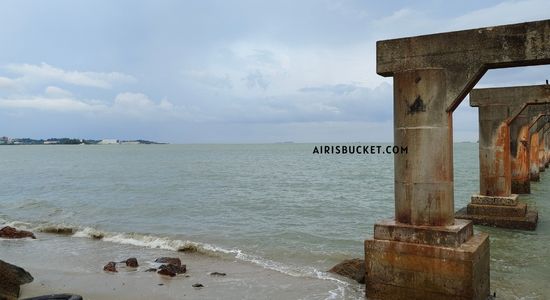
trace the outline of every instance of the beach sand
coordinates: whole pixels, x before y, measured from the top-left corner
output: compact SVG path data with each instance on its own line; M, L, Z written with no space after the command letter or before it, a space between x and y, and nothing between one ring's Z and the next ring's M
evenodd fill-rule
M236 260L196 253L187 253L119 244L84 238L44 233L37 233L37 239L8 240L0 239L0 259L22 267L32 274L34 282L22 286L21 293L22 298L54 293L73 293L81 295L86 299L320 299L360 299L364 293L362 286L350 280L322 273L317 277L294 276L262 267L251 263ZM179 257L183 264L187 264L187 273L173 278L162 276L152 272L145 272L146 269L157 266L153 261L160 256ZM141 265L137 269L127 268L122 264L118 264L118 273L108 273L103 271L103 266L110 261L122 261L130 257L136 257ZM210 272L224 272L227 276L212 276ZM203 284L204 288L193 288L194 283Z

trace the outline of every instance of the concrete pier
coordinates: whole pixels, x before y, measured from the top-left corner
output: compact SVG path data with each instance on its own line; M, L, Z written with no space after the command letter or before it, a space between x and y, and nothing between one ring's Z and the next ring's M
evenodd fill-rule
M544 139L542 138L543 132L540 130L543 129L547 122L548 114L541 113L530 122L529 131L531 136L530 143L530 165L529 169L530 173L530 181L540 181L541 165L544 166L544 156L542 148L543 148ZM544 167L542 168L544 171Z
M408 146L408 155L395 156L395 219L378 222L375 226L374 238L365 241L366 279L366 291L368 299L486 299L489 295L489 240L486 234L474 234L471 221L454 219L452 132L452 113L488 68L550 64L550 20L390 40L377 42L377 74L394 77L394 141L396 145Z
M544 130L543 133L545 137L545 141L546 143L544 144L545 154L545 168L548 168L550 165L550 123L549 121L546 125ZM548 112L550 113L550 109Z
M525 86L521 87L513 87L482 89L475 89L470 92L470 106L479 108L479 149L480 185L479 194L473 195L469 204L464 208L458 211L454 217L471 220L476 224L499 227L532 230L536 229L538 218L538 212L533 209L528 208L526 204L519 202L517 194L512 194L512 168L513 164L511 158L518 155L511 150L518 151L519 146L520 157L515 162L520 171L527 167L521 164L525 161L527 148L522 145L518 146L517 138L511 139L510 121L527 108L527 105L542 104L538 101L550 100L550 90L545 86ZM513 144L516 149L511 149ZM545 108L544 104L539 106Z
M519 99L524 99L527 101L520 110L516 114L517 107L513 107L512 118L506 121L510 128L510 147L511 163L512 183L511 181L512 194L526 194L530 193L530 174L529 170L530 166L530 138L529 127L534 117L546 112L550 111L550 85L535 85L537 86L513 87L508 88L510 92L503 95L505 97L509 95ZM517 94L512 91L519 89L524 90L524 93Z

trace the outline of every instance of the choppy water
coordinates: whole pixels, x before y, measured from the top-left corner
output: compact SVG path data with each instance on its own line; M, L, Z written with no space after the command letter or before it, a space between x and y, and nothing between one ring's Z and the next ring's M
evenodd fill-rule
M85 236L101 231L107 241L176 250L185 247L197 247L203 252L226 255L299 276L327 269L342 259L363 256L363 240L372 236L374 221L393 216L393 158L389 155L312 155L312 144L268 144L262 145L119 145L95 146L0 146L0 219L24 221L43 227L63 225L79 229L77 236ZM550 244L550 174L543 174L541 183L533 183L533 194L523 199L539 208L539 229L535 232L528 232L477 227L478 231L489 232L491 237L492 290L505 299L547 299L550 295L550 252L547 248ZM457 208L465 206L478 188L477 143L455 144L455 204Z

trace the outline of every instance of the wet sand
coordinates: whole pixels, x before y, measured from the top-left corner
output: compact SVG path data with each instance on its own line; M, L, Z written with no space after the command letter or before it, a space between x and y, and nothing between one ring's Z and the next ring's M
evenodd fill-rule
M73 293L82 295L86 299L273 299L355 299L362 298L363 292L362 286L344 278L320 275L326 279L293 276L265 268L249 263L201 254L176 252L172 251L117 244L97 240L43 233L37 233L37 240L0 240L0 259L4 260L22 267L31 273L34 278L34 282L22 286L21 293L22 298L54 293ZM155 267L154 259L162 256L179 257L183 264L187 264L187 273L173 278L159 275L153 272L145 272L147 268ZM137 269L123 267L124 264L118 264L118 273L108 273L103 271L103 266L110 261L122 261L130 257L136 257L140 265ZM225 272L227 276L212 276L211 272ZM203 284L204 288L193 288L194 283Z

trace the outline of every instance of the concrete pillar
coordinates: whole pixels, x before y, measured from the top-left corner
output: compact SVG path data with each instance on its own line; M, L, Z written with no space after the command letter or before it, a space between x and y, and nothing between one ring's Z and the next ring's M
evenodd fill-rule
M544 135L546 143L544 144L545 162L545 166L547 169L550 165L550 120L546 125L544 129Z
M366 291L368 299L486 299L489 294L489 243L487 234L473 234L472 221L453 219L452 113L488 68L550 64L550 20L542 21L390 40L377 42L377 74L394 77L394 141L408 147L408 155L395 156L395 219L377 222L374 227L374 238L365 241L366 281Z
M539 115L533 119L530 125L531 140L530 151L530 177L531 181L540 181L541 166L544 166L544 150L540 149L544 147L543 129L547 122L548 117L549 113L544 113ZM544 170L544 167L541 168Z
M550 110L550 85L540 85L538 86L530 86L522 87L526 93L523 93L520 98L529 100L518 112L512 112L512 117L508 122L510 129L510 140L511 168L512 178L511 189L512 194L525 194L530 193L530 174L529 170L530 166L530 134L529 129L533 118ZM517 87L511 87L509 91L511 92ZM507 95L511 95L515 93L507 93Z
M522 125L510 126L511 150L512 155L511 158L511 190L513 194L529 194L531 190L530 187L529 164L529 130L527 122L529 121L521 120ZM521 118L525 120L529 118Z
M394 145L407 145L410 155L402 155L394 157L396 218L398 222L415 225L430 225L435 226L452 225L454 221L453 179L452 156L452 114L445 111L445 72L441 69L428 69L404 72L394 75ZM440 141L435 148L431 141Z
M539 136L537 132L531 134L530 147L530 180L533 181L538 181L540 180L539 167L540 163L539 162L538 147L539 149Z
M513 118L518 119L518 115L529 106L536 105L544 107L545 103L539 103L538 101L547 100L550 104L550 89L540 85L536 86L509 87L472 90L470 94L470 105L479 108L479 145L480 187L479 194L473 195L469 204L454 215L459 218L472 220L476 224L500 227L532 230L536 228L538 217L536 210L528 208L526 204L518 201L518 194L512 194L512 162L511 157L515 157L527 148L522 145L518 145L516 128L514 128L514 139L511 139L510 123ZM515 164L524 162L527 154L523 153L523 157L515 160ZM512 143L516 151L512 154ZM520 169L526 168L526 166L519 166Z
M544 172L546 169L546 156L545 149L546 139L543 133L543 128L541 128L539 138L539 172Z
M479 152L480 174L480 194L486 196L494 196L511 197L511 176L510 147L510 130L505 121L508 117L509 106L505 105L492 105L479 107Z

